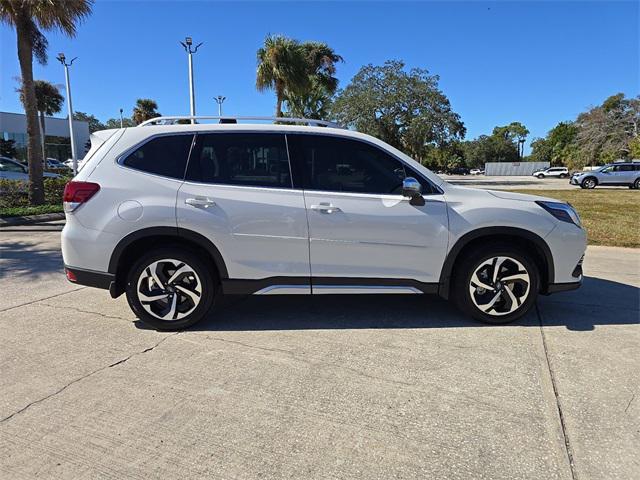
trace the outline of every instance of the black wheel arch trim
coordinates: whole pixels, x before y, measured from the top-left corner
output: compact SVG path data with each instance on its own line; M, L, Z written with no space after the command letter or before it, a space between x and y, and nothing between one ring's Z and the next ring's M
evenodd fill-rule
M550 248L543 238L533 232L517 227L486 227L471 231L459 238L449 251L442 268L439 282L440 286L438 294L446 300L449 296L450 283L454 266L461 251L471 242L483 237L499 236L501 235L513 237L519 237L525 240L533 242L543 255L547 267L546 276L546 283L551 284L554 282L555 270L553 258ZM542 285L542 290L546 291L546 285Z
M222 255L216 246L208 239L204 236L191 230L178 227L161 226L159 227L151 227L138 230L127 235L117 244L111 255L108 268L108 272L115 276L117 272L121 257L128 247L134 242L144 238L158 236L181 238L187 239L206 250L212 257L221 279L228 279L228 271Z

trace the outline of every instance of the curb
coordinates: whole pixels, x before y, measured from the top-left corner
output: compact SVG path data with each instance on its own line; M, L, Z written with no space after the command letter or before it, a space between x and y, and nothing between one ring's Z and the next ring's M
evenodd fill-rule
M65 219L65 213L50 213L48 214L41 214L28 216L14 217L0 218L0 228L7 227L25 225L46 222L61 220Z

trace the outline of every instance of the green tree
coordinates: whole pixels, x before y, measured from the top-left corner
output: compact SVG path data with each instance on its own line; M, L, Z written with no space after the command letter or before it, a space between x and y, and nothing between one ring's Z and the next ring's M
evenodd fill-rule
M158 105L154 100L148 99L137 99L135 107L133 109L132 121L137 125L143 122L162 115L157 111ZM119 128L119 122L118 125Z
M58 30L70 37L76 36L76 24L91 13L93 0L67 0L63 1L41 0L0 0L0 21L16 29L17 48L23 86L28 138L27 151L29 170L29 198L32 205L44 204L43 162L41 146L41 137L38 121L37 101L33 77L33 55L42 65L47 63L47 40L42 31Z
M511 150L511 146L515 146L518 158L523 158L524 144L529 131L524 125L519 122L512 122L508 125L495 127L492 134L494 138L499 157L501 158L510 156ZM501 162L505 160L497 160Z
M285 91L285 101L289 116L320 119L327 118L332 101L332 98L338 87L338 80L335 76L336 70L336 64L343 61L342 57L325 43L319 42L306 42L301 45L306 60L309 79L309 86L304 90L296 92Z
M257 56L256 88L260 91L274 90L276 94L276 104L275 113L277 117L283 117L282 106L287 94L292 95L302 94L311 88L308 63L305 50L299 42L280 35L270 35L265 38L264 46L258 49Z
M601 105L580 114L577 118L575 123L578 131L576 136L578 166L589 164L601 164L620 158L627 158L631 156L634 139L638 139L640 122L640 96L627 99L620 93L607 98Z
M39 114L41 139L41 147L43 158L47 157L45 145L46 138L45 117L54 115L62 110L62 106L65 98L60 94L58 87L49 82L41 80L34 80L34 85L36 96L36 100L37 110ZM24 86L18 89L21 101L25 106L25 97Z
M15 145L15 141L11 139L7 140L0 138L0 156L11 158L15 158L17 151Z
M83 121L87 122L89 127L89 132L92 133L96 131L103 130L107 128L102 122L93 115L78 111L76 111L73 115L74 120Z
M382 66L367 65L361 68L346 88L338 93L331 111L337 120L362 132L376 136L395 147L404 150L418 160L425 160L432 147L442 147L452 141L462 139L465 134L465 127L458 114L452 110L449 100L438 87L439 76L429 74L427 70L415 68L405 72L403 61L388 61Z
M572 156L574 152L578 129L574 122L561 122L548 132L546 137L536 139L531 143L532 149L530 160L535 161L546 161L555 166L561 166L566 164Z

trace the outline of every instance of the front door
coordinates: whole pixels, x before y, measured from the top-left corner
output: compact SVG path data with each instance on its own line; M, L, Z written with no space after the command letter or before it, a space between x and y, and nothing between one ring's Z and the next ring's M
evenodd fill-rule
M212 133L198 134L188 165L186 179L177 196L177 225L204 235L219 249L225 261L230 280L256 280L277 277L298 277L302 282L271 281L266 283L294 283L286 293L310 293L309 280L308 228L302 190L293 190L284 134L270 133Z
M367 285L377 288L395 286L401 290L403 279L429 283L438 282L442 264L447 252L448 226L445 200L426 180L422 179L426 202L423 206L413 205L401 194L402 182L405 176L418 176L408 166L376 146L353 139L320 135L288 134L287 139L296 181L302 182L309 224L311 273L313 293L339 293L339 284L349 293Z

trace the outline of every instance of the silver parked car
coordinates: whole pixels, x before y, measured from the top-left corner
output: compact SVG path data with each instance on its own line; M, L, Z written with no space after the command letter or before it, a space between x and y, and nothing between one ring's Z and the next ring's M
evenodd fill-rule
M585 189L592 189L599 185L608 186L627 186L634 189L640 189L640 161L635 160L626 162L617 162L613 164L609 164L595 170L584 172L576 172L571 176L570 183Z

